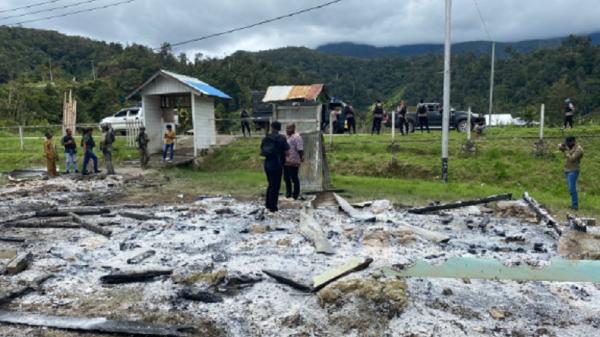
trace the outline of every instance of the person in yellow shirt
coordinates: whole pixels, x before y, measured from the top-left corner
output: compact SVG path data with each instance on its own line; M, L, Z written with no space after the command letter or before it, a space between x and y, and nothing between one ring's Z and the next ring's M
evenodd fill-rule
M176 138L176 132L173 130L171 125L167 125L166 130L164 134L163 160L163 161L167 160L167 153L169 153L169 157L168 161L173 161L174 145Z
M52 134L48 132L45 136L46 138L43 143L45 156L46 156L47 166L47 175L50 177L56 177L57 175L56 162L58 158L54 145L52 138L54 138Z

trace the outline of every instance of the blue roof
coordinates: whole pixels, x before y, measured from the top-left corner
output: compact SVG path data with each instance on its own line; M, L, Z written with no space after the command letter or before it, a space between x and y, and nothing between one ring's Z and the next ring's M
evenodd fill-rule
M207 96L217 97L227 99L231 99L231 97L217 88L213 87L206 83L196 78L170 72L169 71L161 70L161 73L165 74L181 82L194 89Z
M197 93L203 95L212 97L216 97L226 99L232 99L229 95L214 87L196 78L171 72L164 70L160 70L128 96L127 95L127 100L133 96L137 93L141 91L146 86L152 82L155 78L161 75L171 78L185 85L190 88Z

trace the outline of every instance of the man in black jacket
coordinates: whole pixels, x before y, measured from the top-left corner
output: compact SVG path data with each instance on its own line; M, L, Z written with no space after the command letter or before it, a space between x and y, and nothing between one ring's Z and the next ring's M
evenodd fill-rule
M266 194L266 208L271 212L278 212L278 199L283 171L283 167L289 146L286 138L279 133L281 129L281 123L277 121L271 122L271 133L264 138L263 139L261 145L261 156L265 157L264 168L268 182L268 186Z
M347 124L348 132L356 134L356 129L355 112L351 103L347 103L349 104L345 106L344 111L344 116L346 120Z
M421 133L423 133L425 127L428 133L430 132L429 126L428 115L428 109L426 105L425 106L424 101L422 98L417 109L417 114L419 122L419 125Z

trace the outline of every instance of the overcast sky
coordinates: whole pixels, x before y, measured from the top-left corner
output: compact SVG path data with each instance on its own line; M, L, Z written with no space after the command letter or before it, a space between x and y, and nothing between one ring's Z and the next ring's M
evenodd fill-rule
M213 56L222 56L238 50L260 50L288 46L303 46L312 47L331 42L349 41L379 46L421 43L439 43L443 41L444 0L345 0L326 8L248 30L188 45L174 51L192 54L199 52ZM245 25L330 1L328 0L135 0L134 2L97 11L22 25L26 27L56 30L67 34L84 36L100 40L142 44L157 47L163 42L177 42ZM517 41L536 38L544 38L600 31L600 4L598 0L477 0L492 37L499 41ZM487 39L473 0L453 0L453 42ZM11 19L0 20L0 24L9 24L32 18L52 15L119 2L121 0L97 0L91 3L70 8ZM76 3L83 0L61 0L50 4L20 11L0 13L0 17L26 13ZM0 0L0 11L37 3L44 0Z

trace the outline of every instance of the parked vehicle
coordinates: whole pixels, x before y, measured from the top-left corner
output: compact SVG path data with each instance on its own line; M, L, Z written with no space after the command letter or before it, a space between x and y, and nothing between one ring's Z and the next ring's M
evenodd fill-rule
M442 104L435 102L431 103L424 103L426 106L428 111L429 127L432 129L442 129ZM456 111L451 108L450 121L450 128L458 131L459 132L467 132L468 116L468 111ZM409 125L409 132L414 132L418 127L418 120L416 112L407 112L407 121ZM472 129L476 122L483 118L483 117L478 114L472 113L471 122L471 127ZM400 127L397 120L396 127Z
M140 107L132 107L128 108L124 108L113 115L105 118L101 120L100 124L110 124L115 132L125 133L127 129L127 122L136 121L143 121L143 109Z

